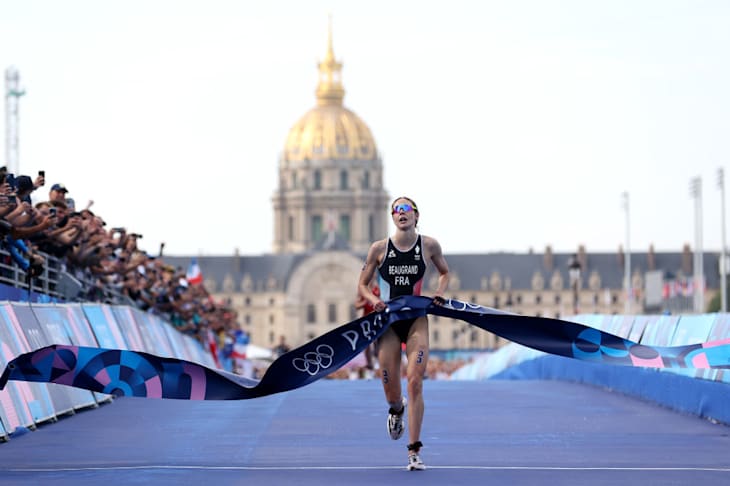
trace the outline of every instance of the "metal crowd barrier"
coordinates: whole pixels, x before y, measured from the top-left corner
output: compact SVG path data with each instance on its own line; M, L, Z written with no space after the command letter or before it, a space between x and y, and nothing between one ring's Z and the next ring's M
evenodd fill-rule
M44 294L52 299L73 302L95 300L107 303L132 305L131 301L117 290L106 286L99 288L101 295L94 299L89 299L86 295L86 291L97 287L91 276L82 271L75 271L67 268L63 261L55 257L42 252L37 252L45 258L44 270L39 276L35 277L29 282L27 273L14 262L9 252L4 248L0 246L0 283L8 285L16 288Z

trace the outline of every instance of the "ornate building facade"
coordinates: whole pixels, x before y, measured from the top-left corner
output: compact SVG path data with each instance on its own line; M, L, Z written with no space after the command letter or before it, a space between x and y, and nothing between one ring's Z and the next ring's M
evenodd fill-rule
M316 91L316 105L297 121L289 132L279 164L279 186L272 199L274 214L274 254L297 253L337 246L334 236L338 236L347 247L356 252L366 252L371 242L386 234L388 221L387 216L388 196L383 187L383 165L370 129L358 116L343 105L345 92L341 77L342 64L335 59L330 32L325 58L319 65L319 81Z
M383 185L383 164L369 126L343 104L345 92L341 76L342 64L335 59L330 31L325 57L319 64L319 79L316 91L316 104L291 127L279 163L279 184L272 198L274 218L273 253L259 256L197 256L207 288L215 298L229 300L239 312L241 327L251 334L252 343L272 348L283 334L291 345L299 345L358 316L354 308L358 276L371 242L388 235L390 198ZM676 253L632 252L631 296L624 289L624 253L589 253L582 246L573 254L555 253L547 246L542 253L445 254L451 270L450 297L529 315L558 317L580 313L616 314L690 310L691 302L687 284L693 271L689 246ZM432 349L488 349L502 344L496 336L450 319L431 317L430 334ZM705 299L709 300L719 283L717 254L704 253ZM165 257L169 263L186 267L191 256ZM427 275L424 295L436 288L436 273Z

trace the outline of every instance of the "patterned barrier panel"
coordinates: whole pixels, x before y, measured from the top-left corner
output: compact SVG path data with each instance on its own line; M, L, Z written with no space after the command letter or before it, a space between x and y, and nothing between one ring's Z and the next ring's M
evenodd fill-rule
M659 346L669 346L671 342L677 324L681 316L663 315L654 320L650 320L647 324L643 334L639 343L648 345Z
M49 305L51 304L39 305L37 304L33 306L35 314L40 323L48 329L54 336L60 333L64 337L59 337L56 342L73 345L98 347L98 344L90 327L78 305L74 306L66 304ZM93 401L82 401L77 408L82 408L86 406L94 406L103 401L111 399L110 395L101 394L92 392ZM60 324L60 329L56 330L56 323Z
M173 349L173 356L182 357L188 360L192 360L193 358L185 344L181 333L165 322L160 321L158 324L160 328L164 331Z
M199 342L189 336L179 333L161 318L128 307L93 304L35 304L31 307L27 303L9 302L0 306L0 367L4 368L8 362L17 356L52 343L82 346L137 350L187 359L209 366L214 366L214 361ZM10 436L20 427L32 427L78 408L92 406L111 399L110 395L52 384L12 381L0 393L0 440Z
M678 322L670 345L675 346L681 345L707 342L712 327L716 316L715 314L699 314L697 315L687 315L681 316ZM686 369L684 370L672 370L673 372L687 376L697 378L702 378L706 375L705 370L694 370Z
M100 304L83 304L82 307L84 314L92 329L96 338L99 347L113 349L129 349L128 343L122 334L116 322L109 306Z
M452 374L451 379L458 380L474 380L487 379L497 374L502 372L506 369L519 364L524 361L534 359L545 355L545 353L527 347L516 343L510 343L493 352L487 353L476 358L470 363L457 370Z
M647 327L651 325L660 318L656 315L638 315L640 316L635 316L628 339L634 342L641 342L642 337Z
M630 333L633 327L636 316L632 315L613 315L612 318L611 327L612 331L609 331L616 335L627 339Z
M60 311L65 313L66 317L65 323L69 326L68 331L70 338L79 345L95 347L99 345L93 331L88 322L83 311L79 305L67 304L59 304L56 306Z
M19 426L30 427L43 422L56 419L48 386L35 383L14 383L12 387L0 392L0 399L5 415L4 421L7 430L10 434ZM0 360L4 361L3 366L13 358L32 349L21 328L10 304L0 305Z
M54 322L48 327L39 322L31 306L25 303L12 303L11 305L19 323L22 323L22 329L32 350L50 345L59 339L64 344L71 344L64 332L60 330L62 326ZM61 385L55 386L48 385L56 416L74 412L79 403L85 403L89 399L94 403L93 395L86 393L82 399L75 389Z
M164 321L153 315L134 309L133 314L139 328L144 329L148 334L153 348L147 352L165 357L175 357L173 348L162 326Z
M68 332L73 342L83 346L97 347L99 346L93 331L89 323L86 319L84 312L78 304L57 304L57 307L61 309L65 312L67 317L66 322L69 327ZM94 392L94 395L98 403L109 401L113 398L111 395Z
M202 345L199 341L188 335L183 335L184 342L191 356L193 356L192 360L199 363L209 367L216 367L215 363L210 354L205 351Z
M125 306L119 306L115 305L110 307L115 319L126 339L129 345L129 349L137 351L147 351L147 348L141 332L133 316L130 308Z
M142 339L145 352L154 354L157 350L156 339L154 334L147 321L152 317L138 309L130 308L129 311L131 317L134 321Z
M730 338L730 314L718 314L709 333L708 340L711 341L717 341ZM709 379L730 383L730 370L708 370L702 377Z
M639 315L633 316L615 315L611 316L601 315L579 315L569 320L627 338L635 342L649 343L661 346L678 346L690 344L725 340L730 339L730 314L719 314L710 314L676 316L658 315ZM511 366L543 356L538 352L515 343L511 343L497 351L483 356L454 373L453 379L487 379L502 372ZM711 370L698 370L674 368L666 368L662 370L694 378L716 381L730 382L730 370L715 369Z
M3 436L14 431L20 426L29 427L34 425L37 418L41 422L44 417L34 417L28 404L37 402L32 393L34 388L38 391L35 383L25 383L17 382L9 386L4 390L0 391L0 420L3 426ZM12 327L6 325L4 319L0 324L0 366L5 367L9 361L23 353L18 351L18 348ZM23 387L17 385L32 385Z

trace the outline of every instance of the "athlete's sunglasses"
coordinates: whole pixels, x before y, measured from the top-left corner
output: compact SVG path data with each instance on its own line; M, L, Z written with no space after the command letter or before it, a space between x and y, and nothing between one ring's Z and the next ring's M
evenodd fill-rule
M397 205L392 208L392 214L396 214L401 212L400 211L407 213L414 210L415 208L411 205L406 203L402 203Z

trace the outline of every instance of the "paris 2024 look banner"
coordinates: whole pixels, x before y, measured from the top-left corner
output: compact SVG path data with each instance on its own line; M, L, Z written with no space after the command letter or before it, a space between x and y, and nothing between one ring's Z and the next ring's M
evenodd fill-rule
M441 316L461 320L514 342L548 353L580 360L611 365L658 368L721 369L730 368L730 339L676 346L654 346L640 343L582 324L551 318L523 316L452 299L439 301L423 296L403 296L388 302L386 310L363 317L341 326L281 356L272 363L259 381L253 380L187 360L126 349L112 349L58 344L47 346L23 354L9 362L0 379L0 389L11 380L61 384L98 392L124 396L197 400L226 400L249 399L292 390L309 384L326 376L346 364L375 340L394 322L426 315Z

